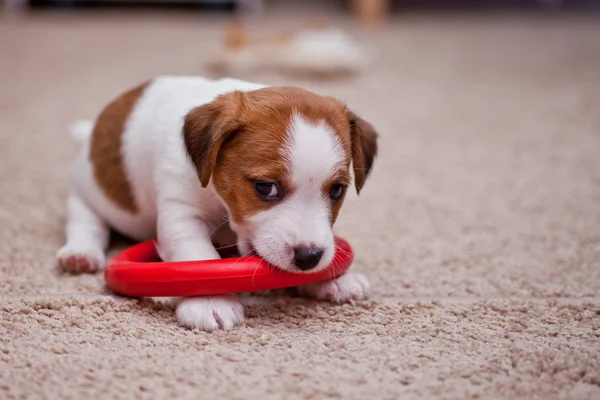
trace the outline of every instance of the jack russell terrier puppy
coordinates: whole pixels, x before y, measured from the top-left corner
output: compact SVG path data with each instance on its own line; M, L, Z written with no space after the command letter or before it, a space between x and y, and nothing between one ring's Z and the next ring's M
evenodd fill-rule
M66 243L57 253L58 264L64 269L77 272L92 272L103 268L111 228L136 240L158 239L160 256L166 261L219 259L218 247L235 245L243 256L254 252L278 268L300 273L324 268L333 260L334 242L332 228L351 182L350 167L352 163L355 189L361 191L377 153L377 135L373 127L336 100L293 87L271 87L233 79L211 80L198 77L161 76L125 92L109 104L82 135L83 146L72 167L67 205ZM205 330L228 329L244 321L244 308L234 295L177 298L176 315L179 323L188 328ZM364 275L347 273L336 279L300 287L300 294L339 303L366 298L370 285Z

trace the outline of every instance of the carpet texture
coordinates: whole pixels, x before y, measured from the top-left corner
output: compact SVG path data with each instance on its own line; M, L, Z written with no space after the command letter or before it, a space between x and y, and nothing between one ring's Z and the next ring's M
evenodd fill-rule
M207 75L206 55L221 34L222 21L195 16L146 16L134 19L121 16L68 14L0 20L0 398L227 399L385 399L412 398L599 399L600 393L600 24L597 20L553 17L398 17L391 25L373 29L352 26L340 19L376 58L368 73L352 79L321 81L265 73L241 77L271 84L293 84L340 97L381 131L381 155L361 197L350 196L336 230L353 244L357 257L353 268L369 276L375 291L370 301L341 306L270 294L244 297L248 320L233 331L208 334L179 328L169 307L147 300L118 298L106 291L101 274L74 276L58 273L52 257L63 241L68 166L78 147L68 139L67 128L75 118L93 117L105 103L122 90L160 73ZM257 32L309 23L298 16L285 16L249 23Z

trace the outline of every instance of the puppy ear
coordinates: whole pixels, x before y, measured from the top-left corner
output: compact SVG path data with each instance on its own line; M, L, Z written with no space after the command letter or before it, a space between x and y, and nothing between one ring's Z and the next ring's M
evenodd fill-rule
M367 122L353 113L350 113L350 127L351 139L352 159L355 181L356 192L359 194L371 170L373 163L378 151L378 134L375 130L372 125Z
M212 102L191 110L185 117L183 128L183 138L188 153L197 170L202 187L207 187L216 164L219 152L225 142L241 129L241 123L239 118L244 106L245 96L243 92L235 91L218 97Z

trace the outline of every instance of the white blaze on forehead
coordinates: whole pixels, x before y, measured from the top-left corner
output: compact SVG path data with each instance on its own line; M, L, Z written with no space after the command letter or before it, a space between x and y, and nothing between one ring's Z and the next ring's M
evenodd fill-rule
M292 182L298 188L310 182L320 186L325 180L329 179L335 170L344 162L345 156L343 145L331 126L322 121L311 123L298 114L293 114L286 140L285 157L289 164Z

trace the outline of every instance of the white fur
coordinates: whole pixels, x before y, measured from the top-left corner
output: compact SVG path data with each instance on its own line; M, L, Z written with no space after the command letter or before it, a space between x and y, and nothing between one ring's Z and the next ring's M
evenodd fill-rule
M337 303L342 303L367 299L370 291L370 285L368 280L364 275L356 273L347 273L336 279L313 283L299 288L299 293L304 296L313 297L317 299L331 301Z
M109 229L99 216L94 213L76 193L73 192L69 194L67 202L67 225L66 230L67 244L60 249L57 255L62 264L71 271L81 272L90 271L95 271L103 267L105 259L104 255L109 239Z
M227 296L208 296L200 298L192 298L182 299L177 306L176 315L180 324L191 329L198 329L210 332L219 329L229 330L240 323L244 320L244 308L234 295Z
M85 120L79 120L74 122L71 126L70 132L72 139L79 143L84 143L90 136L93 130L94 126L93 121Z
M67 242L57 255L60 265L71 270L93 270L102 268L108 239L109 226L135 239L142 240L158 237L161 257L167 261L214 259L220 257L210 241L228 215L227 207L211 185L202 189L195 169L186 152L182 137L182 128L185 115L193 108L210 102L221 94L236 90L247 91L261 89L262 85L231 79L213 81L196 77L165 77L153 79L132 111L122 136L122 153L126 171L139 211L134 214L123 210L106 197L94 179L89 153L91 126L80 123L75 129L77 138L84 140L81 152L73 163L68 207ZM333 257L333 238L329 224L329 208L320 186L345 155L331 128L323 124L312 125L296 116L289 133L286 154L290 162L293 179L298 188L297 192L283 203L264 213L257 215L244 228L232 225L238 236L238 245L242 251L244 240L251 240L260 254L281 268L289 268L293 260L289 252L297 244L314 243L327 249L318 268L326 266ZM243 308L234 296L210 296L181 300L177 307L178 322L187 327L208 330L229 328L243 321ZM235 238L227 228L223 237ZM267 241L274 238L270 246Z

